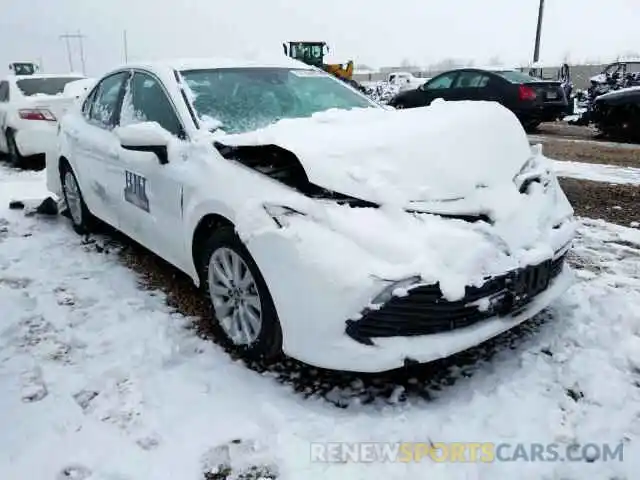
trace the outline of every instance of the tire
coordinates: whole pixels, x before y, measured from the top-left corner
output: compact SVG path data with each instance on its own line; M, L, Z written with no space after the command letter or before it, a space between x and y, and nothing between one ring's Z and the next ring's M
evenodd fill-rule
M93 230L96 222L95 217L90 213L82 195L77 179L70 166L64 164L61 170L61 183L65 204L75 232L81 235L89 233Z
M13 130L8 129L5 134L8 155L7 153L8 160L11 166L17 168L22 166L24 157L20 154L16 144Z
M226 347L249 360L276 361L282 354L282 331L274 304L265 281L250 253L236 234L233 226L223 226L215 230L205 243L199 256L199 267L202 289L211 305L213 326ZM240 274L234 277L233 272L235 264Z
M527 133L531 133L536 132L541 122L537 121L526 121L528 122L523 122L523 126L525 130Z

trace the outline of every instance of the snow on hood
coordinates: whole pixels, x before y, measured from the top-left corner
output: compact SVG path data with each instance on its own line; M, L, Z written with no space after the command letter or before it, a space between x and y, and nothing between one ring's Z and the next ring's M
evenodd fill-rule
M247 213L236 217L239 232L247 242L253 236L272 234L285 236L296 245L300 256L327 274L353 277L354 286L370 274L380 278L399 279L419 275L426 282L438 281L446 297L452 300L462 298L466 285L479 284L487 277L549 258L571 238L573 226L569 219L573 212L554 175L552 163L542 155L540 147L531 148L520 124L510 112L497 104L481 102L437 102L429 108L389 111L375 109L346 112L327 112L308 119L284 120L258 131L216 137L216 141L232 146L276 144L295 153L303 164L310 181L338 192L382 204L382 208L354 208L329 201L302 201L285 205L305 214L290 220L288 228L280 229L256 213L256 205L247 205ZM484 215L492 220L475 222L446 216ZM534 180L522 194L520 182L527 178Z
M469 195L479 188L509 184L513 185L513 178L532 155L525 132L516 117L506 108L491 102L451 102L437 101L428 107L392 111L373 108L350 110L332 110L320 113L308 118L283 120L260 130L216 138L219 142L230 146L275 144L291 151L299 158L311 182L340 193L380 203L406 204L419 200L447 200Z

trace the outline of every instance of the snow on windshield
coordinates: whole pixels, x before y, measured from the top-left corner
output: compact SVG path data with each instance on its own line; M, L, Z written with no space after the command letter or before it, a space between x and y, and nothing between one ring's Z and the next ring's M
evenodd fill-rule
M374 104L338 80L323 72L312 70L277 68L231 68L225 69L189 70L181 72L190 90L191 100L201 120L207 126L220 126L226 133L236 133L248 131L267 126L281 119L288 118L309 117L315 113L335 108L346 109L373 107Z

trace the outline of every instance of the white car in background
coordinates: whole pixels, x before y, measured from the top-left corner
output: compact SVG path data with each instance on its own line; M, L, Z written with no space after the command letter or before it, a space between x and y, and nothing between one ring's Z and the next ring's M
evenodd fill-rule
M74 74L35 74L31 75L11 75L0 80L0 154L6 154L11 164L18 167L23 158L34 155L45 154L55 141L58 121L73 102L73 98L64 96L63 92L66 84L85 78Z
M420 78L415 76L409 72L393 72L388 75L388 84L397 88L397 90L401 92L403 91L416 89L431 79L429 78Z
M572 276L564 261L575 231L572 209L558 183L548 160L530 146L518 119L505 108L490 102L436 102L430 107L396 111L384 109L330 75L285 57L269 61L197 60L128 65L102 77L81 106L61 120L58 155L47 156L48 189L65 199L74 230L87 233L98 218L118 229L188 274L202 288L213 307L213 321L226 343L249 357L277 358L281 352L319 367L367 372L384 371L416 362L427 362L464 350L515 326L542 310L567 289Z

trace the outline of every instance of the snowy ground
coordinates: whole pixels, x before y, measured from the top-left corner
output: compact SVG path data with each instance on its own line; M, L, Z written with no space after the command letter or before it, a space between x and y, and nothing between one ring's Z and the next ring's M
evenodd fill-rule
M577 179L619 184L623 184L640 185L640 168L626 167L611 165L598 164L568 161L554 161L554 167L557 175L561 177L568 177Z
M489 344L433 368L392 376L338 377L308 369L276 370L260 373L234 361L214 343L198 338L190 327L194 322L167 306L162 292L140 288L140 278L123 264L116 248L104 250L105 238L83 239L73 233L66 219L34 216L6 208L10 199L44 197L44 173L10 171L0 165L0 408L2 412L0 479L142 480L226 478L203 474L209 468L226 462L237 472L250 464L264 467L281 479L486 479L633 479L640 466L640 231L583 219L575 249L576 283L546 314ZM310 441L542 442L625 443L624 462L572 462L436 463L425 459L421 463L327 464L310 462ZM300 385L317 385L316 393ZM336 409L335 402L350 408Z

